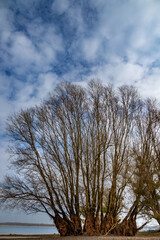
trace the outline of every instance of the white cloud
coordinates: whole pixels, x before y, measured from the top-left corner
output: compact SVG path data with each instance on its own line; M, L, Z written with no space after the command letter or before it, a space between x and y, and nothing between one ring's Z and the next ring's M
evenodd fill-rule
M0 97L0 109L1 115L0 122L1 134L3 134L5 130L5 121L10 114L12 113L12 109L13 109L10 103L10 101L8 101L5 97L1 96Z
M53 91L53 90L60 81L60 80L57 75L51 72L49 72L45 74L40 74L38 79L38 83L37 94L40 100L41 99L45 99L43 98L47 97L48 93Z
M152 69L151 74L150 71L148 71L144 78L139 81L136 82L136 85L138 89L145 98L149 97L153 98L157 98L160 103L160 77L159 79L160 73L160 69L158 68L154 68L156 69Z
M0 31L3 31L5 33L14 29L13 20L14 19L13 12L9 9L4 7L0 7ZM4 40L6 40L5 38Z
M50 69L50 65L54 63L56 60L56 55L57 51L61 51L62 50L61 43L62 42L60 38L49 29L46 29L45 33L47 33L42 41L36 42L31 41L32 35L31 38L27 37L24 33L18 32L16 32L12 35L10 35L10 47L6 47L5 49L10 59L10 62L8 58L7 57L8 62L7 65L13 67L14 67L14 71L18 74L23 74L27 71L47 71ZM41 36L37 36L37 38L39 37Z
M56 33L55 27L53 23L44 23L42 19L41 18L37 18L32 21L32 24L28 23L26 24L27 30L31 39L33 39L33 41L39 50L43 52L43 49L45 52L45 45L51 49L53 49L57 51L63 51L63 43L62 38L60 34ZM44 46L44 50L43 48Z
M35 18L32 24L26 20L22 19L22 23L24 27L27 31L20 31L16 30L14 25L15 19L12 11L6 8L2 8L4 9L0 9L0 25L0 37L1 41L0 44L1 57L3 57L3 61L2 65L4 68L7 67L13 69L16 74L24 75L25 73L30 71L39 72L39 71L44 72L51 70L51 65L55 64L56 60L56 54L64 49L62 38L60 34L56 33L55 29L54 24L47 24L43 22L41 18Z
M97 26L95 30L90 37L91 39L89 42L87 38L83 38L82 45L82 49L87 60L97 60L97 58L108 62L112 55L126 56L136 63L142 64L152 63L157 56L157 54L160 50L159 40L160 38L160 32L159 27L160 17L159 13L160 9L160 2L155 0L151 1L145 1L145 5L143 0L131 1L107 1L103 0L99 1L91 1L92 5L96 7L98 14Z
M101 39L99 38L91 38L91 37L87 39L84 39L82 43L83 45L82 44L83 53L85 57L85 59L89 61L94 61L97 57L98 59L99 53L99 51L101 47Z
M23 61L23 64L34 64L32 63L40 61L40 57L38 53L35 48L35 47L30 39L22 33L20 32L15 32L12 38L11 45L12 43L10 50L9 48L9 53L10 53L13 59L13 61L19 65L21 65Z
M69 29L76 28L76 35L72 40L69 51L75 61L77 61L77 66L70 67L70 71L62 75L61 79L54 73L52 73L52 65L58 61L56 56L57 52L64 52L66 39L63 39L61 33L57 31L54 23L45 23L41 17L37 16L32 20L32 24L26 20L23 23L27 32L15 30L14 20L14 16L12 11L6 8L1 8L0 20L1 44L2 56L4 60L3 66L13 69L16 74L25 75L25 81L4 75L0 76L3 87L1 92L5 92L1 98L3 114L3 120L10 110L33 105L39 102L40 98L44 98L51 89L61 80L80 81L84 79L99 78L105 81L114 81L115 85L118 85L126 83L131 84L136 84L143 93L149 94L149 88L157 97L159 94L158 79L158 75L155 70L149 74L149 69L153 62L159 59L159 44L155 42L160 36L159 26L160 18L159 12L160 8L158 1L146 1L145 6L143 1L130 1L127 3L124 1L113 1L109 3L104 0L94 1L90 1L94 7L98 10L98 16L94 26L94 30L88 33L89 29L87 29L82 10L77 4L72 8L68 0L61 1L57 0L52 3L52 11L60 14L66 13ZM78 63L79 59L86 60L94 65L90 69L90 73L84 74L85 67ZM15 86L16 94L13 100L7 100L12 91L10 86ZM21 9L28 9L31 3L23 4L18 3ZM126 57L126 62L123 61L123 57ZM149 50L150 54L146 54Z
M64 0L58 1L60 0L55 0L52 5L52 10L58 12L59 14L63 14L69 7L69 1L68 0Z
M8 99L12 94L12 89L11 82L13 79L11 77L4 74L0 73L0 114L0 124L1 134L4 134L5 130L5 122L7 118L12 113L13 108L12 107L12 101Z
M134 84L136 80L137 81L143 78L145 71L145 70L143 67L136 64L129 63L127 62L123 62L120 58L118 63L118 59L116 59L116 62L111 64L105 64L101 66L94 67L90 76L88 77L92 78L96 78L100 79L105 82L110 82L114 83L115 87L116 85L129 84Z
M6 98L9 97L12 91L10 81L11 83L11 77L10 77L3 73L0 73L0 94L1 96L5 96Z

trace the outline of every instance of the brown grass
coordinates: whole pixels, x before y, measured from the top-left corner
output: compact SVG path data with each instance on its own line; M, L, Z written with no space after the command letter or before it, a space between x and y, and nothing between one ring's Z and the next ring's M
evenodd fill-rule
M160 232L152 231L148 231L150 232L140 232L135 236L137 237L129 237L111 236L73 236L61 237L57 234L52 235L48 234L50 235L0 235L0 240L28 240L26 239L31 240L150 240L148 239L155 240L160 240Z

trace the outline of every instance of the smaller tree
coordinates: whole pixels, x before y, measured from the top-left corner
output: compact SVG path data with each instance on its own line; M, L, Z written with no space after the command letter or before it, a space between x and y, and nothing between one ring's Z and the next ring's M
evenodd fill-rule
M143 210L146 215L150 218L152 218L156 219L160 226L160 112L155 101L148 100L146 108L147 108L147 112L146 114L144 124L145 122L145 130L143 134L143 143L145 147L144 151L143 152L143 156L145 156L145 160L143 164L143 172L144 170L143 176L144 174L143 185L146 187L143 189L142 198L142 205L144 206Z

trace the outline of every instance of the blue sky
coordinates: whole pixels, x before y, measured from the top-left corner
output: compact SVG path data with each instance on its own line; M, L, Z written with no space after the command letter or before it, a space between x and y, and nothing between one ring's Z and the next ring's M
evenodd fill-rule
M0 176L0 181L7 171L7 164L8 154L6 150L8 143L5 133L5 125L7 117L22 108L26 108L40 103L57 84L63 81L68 81L84 85L91 79L99 79L105 83L112 83L116 86L123 84L132 84L136 86L143 97L155 97L160 100L160 0L0 0L0 159L1 163ZM29 218L22 215L27 222Z

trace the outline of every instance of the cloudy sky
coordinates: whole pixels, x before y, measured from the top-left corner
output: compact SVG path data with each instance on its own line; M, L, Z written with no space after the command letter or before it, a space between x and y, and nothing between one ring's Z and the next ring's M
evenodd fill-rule
M0 182L7 171L7 164L8 154L6 150L8 144L8 140L6 136L5 127L7 117L22 108L26 108L37 104L47 96L48 92L53 90L57 83L64 81L77 82L83 85L92 78L99 79L105 83L112 83L116 86L123 84L131 84L136 86L141 94L145 97L156 97L160 100L160 0L0 0L0 161L1 165L0 172ZM0 221L14 221L16 213L2 212ZM16 219L18 221L30 221L31 218L20 213ZM41 222L50 221L46 218L39 220L35 215L31 220Z

